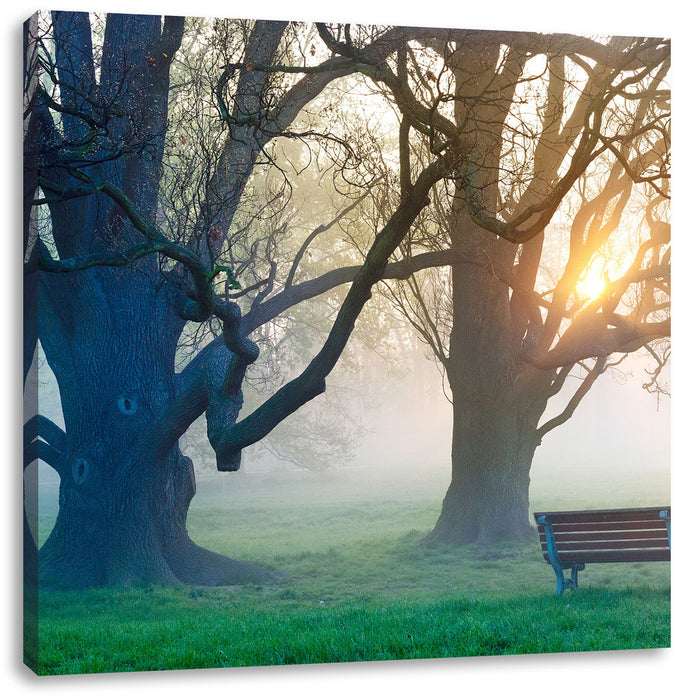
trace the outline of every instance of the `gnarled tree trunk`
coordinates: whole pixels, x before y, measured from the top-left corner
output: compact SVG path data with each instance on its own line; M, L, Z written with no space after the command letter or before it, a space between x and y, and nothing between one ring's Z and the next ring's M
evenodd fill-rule
M65 431L38 417L36 433L42 440L27 443L60 474L59 510L55 526L39 553L40 580L52 585L78 587L147 582L168 583L180 581L208 585L263 580L271 574L257 565L238 562L201 548L188 538L185 515L196 489L192 461L180 453L177 439L211 401L212 382L203 365L192 387L175 372L176 347L184 325L172 273L163 273L156 255L122 267L95 267L68 272L39 271L37 287L40 318L37 332L59 386ZM141 242L141 236L121 207L108 196L86 189L103 181L118 188L139 216L152 223L156 219L167 118L170 62L182 38L184 18L110 14L107 19L99 76L96 72L89 17L84 13L54 12L53 22L61 107L37 97L29 124L26 149L28 199L38 185L48 192L54 250L48 251L42 238L33 248L45 258L79 259L96 254L116 254ZM216 397L226 421L235 421L242 401L239 390ZM51 117L41 101L60 111L62 130L56 133ZM230 362L231 352L224 346L216 350L225 369ZM93 160L78 173L64 164ZM84 194L59 196L79 186L86 188ZM278 39L285 25L267 27ZM33 158L43 165L32 170ZM240 163L249 172L253 164Z
M175 351L183 323L170 311L166 295L155 287L150 265L123 270L89 270L50 279L50 297L41 298L41 327L45 354L59 384L66 431L58 465L61 479L57 523L40 552L40 571L43 582L74 587L149 582L170 583L179 581L209 585L265 579L269 573L257 566L237 562L200 548L191 541L186 530L186 512L196 489L192 461L180 453L177 443L167 444L158 437L165 433L168 409L178 398L178 379L174 369ZM241 403L235 402L234 421Z
M238 304L219 298L212 288L215 272L208 226L228 230L256 159L266 144L295 118L299 110L336 77L354 70L347 60L327 59L321 72L304 75L275 106L268 70L251 69L272 62L287 24L256 21L246 48L245 63L233 95L233 114L219 110L230 126L217 169L207 182L198 219L184 233L189 240L173 240L156 226L167 120L170 62L182 39L183 19L138 15L109 15L97 67L88 14L55 12L53 16L59 101L43 91L31 110L25 162L39 161L27 190L30 204L39 186L47 195L51 224L32 237L39 259L40 340L60 388L65 431L38 415L28 421L28 456L45 458L60 473L60 506L55 527L39 553L41 579L56 586L81 587L145 582L217 585L262 580L273 575L259 566L235 561L192 543L186 529L186 511L195 491L192 462L179 451L178 440L197 417L206 413L209 437L220 470L238 470L242 448L264 437L278 422L325 389L325 378L336 364L374 284L382 277L391 256L427 202L431 187L455 165L441 157L422 171L375 240L355 277L324 345L305 370L241 422L236 421L242 403L241 384L247 364L256 359L256 346L245 337L254 327L242 322ZM223 335L198 352L182 372L175 373L175 354L185 321L203 322L214 316L222 321ZM229 78L227 65L214 96L227 107L222 87Z

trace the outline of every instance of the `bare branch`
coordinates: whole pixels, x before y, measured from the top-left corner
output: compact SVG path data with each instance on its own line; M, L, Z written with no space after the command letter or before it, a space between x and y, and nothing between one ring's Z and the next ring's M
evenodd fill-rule
M398 208L382 231L378 234L341 307L331 330L322 348L299 377L292 380L249 416L227 429L215 443L219 470L236 470L240 462L240 449L264 437L283 419L305 403L324 391L326 378L337 361L353 329L356 320L370 295L373 285L382 278L390 256L397 247L422 209L426 206L428 194L433 184L446 174L446 165L439 160L428 166L419 176L407 198Z
M590 390L595 381L604 370L606 357L598 357L594 366L587 374L579 387L561 413L548 421L537 429L536 433L539 443L546 434L552 430L570 419L583 398Z

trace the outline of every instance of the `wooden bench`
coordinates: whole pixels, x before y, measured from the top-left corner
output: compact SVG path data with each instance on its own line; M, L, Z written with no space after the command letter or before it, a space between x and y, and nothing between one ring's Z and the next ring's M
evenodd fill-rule
M661 507L603 510L544 512L534 513L544 558L554 568L557 578L557 594L562 595L567 588L578 588L578 572L584 569L586 563L670 561L671 540L670 525L670 506ZM571 568L570 578L566 578L563 572Z

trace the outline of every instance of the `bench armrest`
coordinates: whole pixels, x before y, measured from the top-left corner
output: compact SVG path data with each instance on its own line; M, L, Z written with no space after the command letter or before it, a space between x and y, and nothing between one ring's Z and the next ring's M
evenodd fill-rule
M665 521L668 537L668 543L671 551L671 523L670 510L666 509L659 512L659 517Z
M546 538L546 543L548 555L551 564L555 568L561 568L561 564L555 539L555 536L552 524L545 515L543 515L538 517L538 524L543 525Z

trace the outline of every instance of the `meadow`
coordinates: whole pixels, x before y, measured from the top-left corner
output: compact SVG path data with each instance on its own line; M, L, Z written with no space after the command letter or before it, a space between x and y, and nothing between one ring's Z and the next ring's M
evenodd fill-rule
M580 588L556 598L554 572L543 560L537 543L489 547L426 547L422 541L437 518L445 485L438 480L408 484L388 476L375 481L337 474L278 473L204 476L198 480L198 494L189 513L189 531L197 543L236 558L258 562L285 575L274 583L237 588L151 587L80 592L40 592L36 671L41 675L339 662L666 647L670 645L670 566L666 563L635 565L590 565L580 575ZM532 508L570 507L561 494L545 483L532 493ZM634 505L641 496L653 505L669 501L659 486L648 495L643 487L632 493L629 479L620 505ZM50 532L54 495L45 486L41 504L40 539ZM577 507L594 507L606 504L577 500Z

